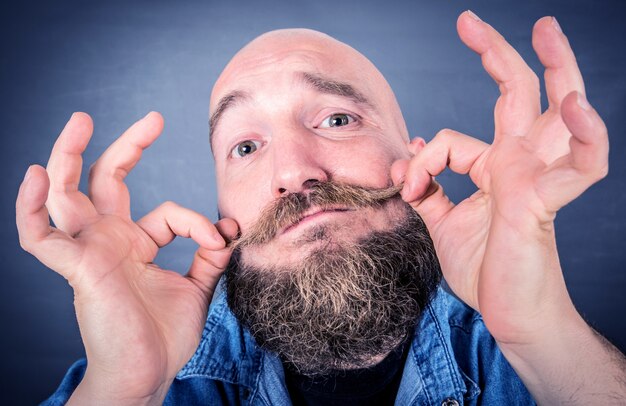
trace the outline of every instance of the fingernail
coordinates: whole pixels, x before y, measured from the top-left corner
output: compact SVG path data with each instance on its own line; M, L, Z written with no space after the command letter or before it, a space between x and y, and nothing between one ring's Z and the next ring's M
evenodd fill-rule
M151 110L150 112L146 114L143 118L144 119L148 117L152 112Z
M482 21L475 13L470 10L467 10L467 13L473 20L478 21Z
M585 97L585 96L578 92L577 93L577 103L582 109L586 111L590 111L592 108L592 107L589 103Z
M557 32L562 33L564 33L563 32L556 18L554 17L552 17L552 24L554 28L555 28Z

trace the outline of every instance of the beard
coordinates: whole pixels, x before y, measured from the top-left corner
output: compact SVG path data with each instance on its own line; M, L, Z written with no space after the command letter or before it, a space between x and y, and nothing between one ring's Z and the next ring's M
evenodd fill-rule
M225 284L228 303L235 316L248 329L261 347L277 354L286 365L304 375L319 376L342 370L368 367L395 348L410 335L441 280L441 272L432 241L424 223L417 213L394 193L381 193L381 189L364 189L357 192L365 194L375 193L377 197L361 206L371 206L384 209L385 204L401 203L403 210L396 226L386 231L374 231L355 242L341 241L321 245L313 250L300 262L294 266L276 267L260 266L242 261L241 251L246 245L235 247L225 274ZM324 206L314 190L311 197L298 196L298 200L304 202L293 210L290 221L313 204ZM330 231L322 224L308 233L310 239L326 239ZM327 204L342 203L341 185L333 184L333 200ZM354 196L359 187L346 185ZM284 212L285 208L278 203L272 206ZM272 227L277 230L281 225L280 221ZM272 217L271 212L265 212L266 217ZM268 224L268 218L259 220Z

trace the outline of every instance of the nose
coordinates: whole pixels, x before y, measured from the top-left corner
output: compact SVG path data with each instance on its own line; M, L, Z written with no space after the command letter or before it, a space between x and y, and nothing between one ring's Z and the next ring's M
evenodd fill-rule
M317 150L315 141L308 138L308 135L300 134L296 137L282 138L276 141L272 152L273 154L272 194L277 197L290 193L296 193L304 191L310 188L313 183L328 181L329 175L323 166L321 161L324 155Z

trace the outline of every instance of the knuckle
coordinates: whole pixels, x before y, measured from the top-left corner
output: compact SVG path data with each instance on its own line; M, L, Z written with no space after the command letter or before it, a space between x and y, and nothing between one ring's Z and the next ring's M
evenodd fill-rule
M532 87L533 90L538 91L540 90L540 81L538 76L530 67L526 67L525 72L521 75L520 80L520 82L524 82L528 85L526 86Z
M531 72L530 76L527 81L528 83L526 86L529 92L532 97L539 98L541 93L540 81L537 75L533 72Z
M586 178L588 179L591 184L598 182L603 179L608 175L609 171L609 168L607 163L606 165L600 166L596 166L588 169Z
M97 161L90 165L88 173L88 178L90 181L95 177L99 170L99 165L98 161Z
M437 140L439 142L445 142L453 137L455 133L456 132L448 128L445 128L438 131L433 140L433 141Z
M20 246L23 250L30 253L32 248L32 245L30 241L20 236L19 240Z
M176 209L179 207L178 204L170 200L163 202L160 206L160 208L167 211Z
M541 83L539 78L537 74L533 71L531 71L531 77L530 79L534 90L538 93L540 93Z
M609 168L608 163L600 168L597 175L597 179L600 180L608 176L609 172Z
M529 91L537 95L540 93L540 80L536 73L532 69L528 68L521 72L516 74L510 79L500 83L499 89L502 94L507 94L521 91L525 92Z

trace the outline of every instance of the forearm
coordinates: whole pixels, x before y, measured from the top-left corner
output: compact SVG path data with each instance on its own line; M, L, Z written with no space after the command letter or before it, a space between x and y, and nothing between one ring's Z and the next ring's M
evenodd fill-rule
M593 404L626 404L626 359L620 351L585 323L581 316L575 310L565 319L555 320L551 328L538 334L531 344L500 344L500 348L538 403L547 405L558 404L586 405Z

